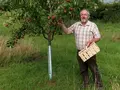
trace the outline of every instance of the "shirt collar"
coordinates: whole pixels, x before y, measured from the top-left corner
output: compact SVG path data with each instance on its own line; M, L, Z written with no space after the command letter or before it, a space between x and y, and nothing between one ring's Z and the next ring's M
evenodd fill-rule
M85 26L89 26L90 25L90 21L88 20ZM78 24L82 26L82 23L81 22Z

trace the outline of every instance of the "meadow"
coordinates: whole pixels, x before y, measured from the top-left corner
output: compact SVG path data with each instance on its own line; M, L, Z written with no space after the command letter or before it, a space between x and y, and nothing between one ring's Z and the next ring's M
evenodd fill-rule
M52 58L53 74L53 78L50 82L49 80L48 73L48 63L47 58L48 44L47 40L44 39L42 35L33 37L26 36L25 38L20 40L17 45L16 44L14 48L10 48L6 47L6 42L10 37L10 33L9 28L7 28L3 26L4 18L0 18L0 90L83 90L82 85L82 79L80 75L79 68L76 57L76 49L75 45L74 36L72 35L55 35L54 39L52 42ZM120 68L119 70L120 64L120 23L103 23L99 21L95 21L99 28L100 32L102 36L101 41L97 43L101 50L97 55L97 61L99 69L101 75L105 90L120 90ZM90 77L90 88L87 90L95 90L94 83L93 85L92 79L92 75L89 71Z

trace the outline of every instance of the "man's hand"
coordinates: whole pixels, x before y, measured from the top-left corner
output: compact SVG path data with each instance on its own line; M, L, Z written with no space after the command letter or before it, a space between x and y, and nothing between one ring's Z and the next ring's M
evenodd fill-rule
M64 26L63 20L60 18L58 21L58 25L62 27L63 24Z
M58 24L66 34L70 34L69 30L68 29L63 22L64 21L60 18L58 21Z
M86 43L87 48L88 47L94 42L97 42L101 39L99 38L95 38L91 40Z
M92 41L88 41L86 44L87 48L88 47L94 42Z

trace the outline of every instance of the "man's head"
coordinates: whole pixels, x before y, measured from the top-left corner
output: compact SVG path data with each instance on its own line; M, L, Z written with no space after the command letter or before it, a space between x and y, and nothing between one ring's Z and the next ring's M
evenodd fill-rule
M88 10L84 9L82 11L81 9L80 16L81 22L83 23L87 22L90 16L90 14Z

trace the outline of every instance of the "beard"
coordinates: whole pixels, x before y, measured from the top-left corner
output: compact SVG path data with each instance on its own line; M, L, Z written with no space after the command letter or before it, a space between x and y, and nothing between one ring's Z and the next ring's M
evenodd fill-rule
M88 20L89 19L81 19L81 22L86 23Z

